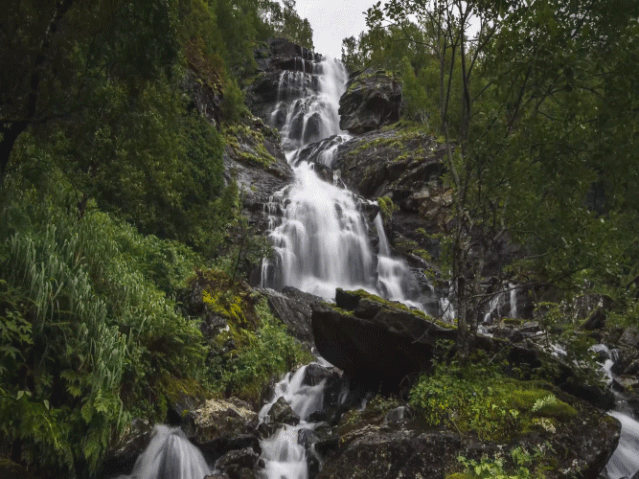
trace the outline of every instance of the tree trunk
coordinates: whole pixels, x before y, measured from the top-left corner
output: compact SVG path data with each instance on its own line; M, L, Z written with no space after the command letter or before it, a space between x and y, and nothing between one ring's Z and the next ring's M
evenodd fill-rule
M0 141L0 189L3 185L6 171L10 158L11 153L14 147L16 141L19 136L28 126L28 122L24 121L25 122L14 122L9 127L1 129L2 138Z

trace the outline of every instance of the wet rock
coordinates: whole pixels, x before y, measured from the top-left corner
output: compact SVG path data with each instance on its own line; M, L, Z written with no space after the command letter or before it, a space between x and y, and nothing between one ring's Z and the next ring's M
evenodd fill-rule
M395 479L401 477L411 477L444 478L448 468L455 463L461 444L457 435L452 433L430 433L415 431L405 431L383 432L374 428L359 432L356 438L350 439L346 447L341 446L337 458L325 464L317 479L353 479L358 478Z
M520 332L525 333L536 333L540 331L541 331L540 324L536 321L530 321L526 322L519 328Z
M579 413L563 419L554 430L530 433L525 432L504 444L498 441L478 440L472 432L461 433L444 427L434 428L426 426L418 413L414 416L406 415L399 421L388 421L389 416L393 416L406 405L389 410L376 406L349 416L340 426L341 436L335 449L328 449L324 454L325 464L317 479L359 479L370 478L393 479L401 477L443 479L454 472L461 471L457 456L478 460L482 457L503 457L504 452L518 446L530 451L537 447L545 448L544 462L554 464L553 469L543 470L547 479L574 478L595 479L606 463L619 440L619 422L583 402L557 391L560 400L570 402Z
M199 409L189 412L184 418L182 427L187 437L198 445L208 460L214 460L231 449L250 448L259 452L259 443L253 434L257 427L258 417L248 404L235 398L231 398L227 400L220 400L210 399Z
M306 368L304 377L302 381L303 385L315 386L319 384L330 377L335 375L339 377L339 374L332 368L327 368L316 363L310 363Z
M340 100L340 128L354 134L361 134L397 122L400 117L400 111L402 92L401 83L389 72L367 69L361 72L356 72L350 75L346 91Z
M634 327L627 327L624 331L619 341L623 346L639 349L639 330Z
M301 149L293 161L296 166L303 162L308 162L316 164L320 164L328 167L332 167L336 159L337 155L338 146L345 142L344 137L339 135L335 135L330 137L309 145Z
M250 225L254 227L255 233L261 234L268 230L268 219L269 215L265 208L274 194L292 182L294 177L292 169L287 162L280 144L279 134L263 123L259 118L254 117L245 124L227 132L228 141L224 151L225 180L227 184L235 181L240 189L244 210L248 213Z
M104 477L115 477L122 474L130 474L138 457L147 447L151 439L153 428L148 423L138 420L134 420L129 431L118 439L118 441L107 453L103 463L102 469ZM0 477L12 477L1 474Z
M230 479L255 479L255 474L254 469L258 462L259 456L253 449L249 448L244 448L246 449L230 451L216 461L216 467L228 475Z
M257 76L247 91L248 102L252 112L268 123L271 119L271 112L275 110L277 100L291 100L302 97L310 90L317 90L317 86L312 74L318 71L318 63L322 60L321 56L310 51L285 39L271 39L267 42L257 47L254 52L257 65ZM288 75L286 85L282 90L278 88L283 74Z
M280 424L286 424L294 426L298 424L300 420L299 416L293 411L291 407L282 396L273 404L268 413L271 423Z
M287 327L289 333L307 345L312 345L313 341L311 322L311 318L312 312L310 304L322 299L311 294L303 292L293 287L287 286L280 292L270 289L257 289L260 293L266 297L270 308L275 317L281 320Z
M207 80L205 70L197 68L195 64L191 63L182 84L188 93L192 103L188 108L195 108L204 117L219 128L221 121L221 108L223 97L211 86L211 82Z
M454 339L455 331L437 324L406 310L382 305L372 317L362 318L326 303L314 303L313 308L313 330L317 349L323 357L350 376L372 386L381 385L385 388L395 389L407 375L429 368L434 351L435 343L438 339ZM377 307L369 307L368 312Z
M402 405L404 406L399 406L393 409L386 414L384 421L385 424L397 424L412 418L414 417L414 410L410 406Z
M417 130L392 129L383 131L375 131L349 140L339 146L339 156L336 165L341 171L344 182L357 193L367 198L375 198L386 195L392 197L394 202L404 210L417 212L419 204L433 196L433 182L437 183L443 170L444 146L437 143L434 137L425 131Z
M586 330L591 331L604 328L606 323L606 315L605 311L602 307L598 307L588 318L582 325L581 327Z

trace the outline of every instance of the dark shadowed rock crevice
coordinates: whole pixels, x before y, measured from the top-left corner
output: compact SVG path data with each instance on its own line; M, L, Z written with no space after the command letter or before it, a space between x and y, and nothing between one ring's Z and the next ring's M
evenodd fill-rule
M391 73L381 70L367 69L361 72L355 72L350 75L347 85L347 90L340 100L340 128L354 134L361 134L399 121L400 113L402 89L401 82Z

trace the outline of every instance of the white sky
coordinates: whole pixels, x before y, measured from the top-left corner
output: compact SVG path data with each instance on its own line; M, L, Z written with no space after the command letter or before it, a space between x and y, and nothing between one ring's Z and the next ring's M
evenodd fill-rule
M341 58L342 38L353 36L358 37L360 32L366 29L364 12L374 4L377 0L296 0L296 9L300 17L308 19L313 30L313 41L316 52L325 55L335 58Z

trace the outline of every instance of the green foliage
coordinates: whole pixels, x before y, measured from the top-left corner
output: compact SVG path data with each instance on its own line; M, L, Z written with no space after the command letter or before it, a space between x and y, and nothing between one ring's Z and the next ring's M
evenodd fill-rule
M529 383L504 377L495 370L482 365L478 360L464 368L454 365L438 365L431 376L422 376L412 389L410 395L410 403L419 410L428 423L432 425L449 424L458 430L476 433L480 439L504 443L532 431L544 432L552 434L562 421L567 421L577 415L577 411L571 406L560 400L542 383Z
M307 49L313 50L313 32L308 19L301 19L295 10L296 3L295 0L283 0L281 5L276 2L268 2L270 17L270 23L274 31L274 36L283 37Z
M393 202L391 198L387 196L382 196L377 199L378 205L379 205L383 220L386 224L390 222L392 218L393 213L399 209Z
M205 302L212 306L213 310L221 313L228 318L229 330L221 333L216 339L219 345L231 340L235 343L236 348L227 353L216 358L210 368L210 374L214 381L215 387L227 394L258 404L262 390L271 379L281 375L299 365L310 362L314 357L297 340L288 334L284 325L273 317L264 298L260 298L255 307L255 313L259 321L255 330L247 326L245 316L241 308L241 301L236 298L229 306L220 308L220 297L214 298L205 294Z
M183 284L197 257L183 246L140 235L130 226L98 211L88 211L80 221L46 197L29 192L5 207L2 213L2 270L7 272L1 283L0 311L3 326L0 332L0 414L4 439L0 443L0 448L11 447L12 441L21 440L21 459L33 469L66 467L71 474L83 466L94 472L113 435L123 427L131 407L143 411L140 400L152 401L161 391L161 379L165 374L193 377L201 367L204 352L200 333L196 323L183 319L159 287L170 288Z
M424 109L428 107L429 101L425 88L417 78L408 57L404 56L402 59L402 99L403 103L402 108L402 112L404 116L411 120L419 122L425 122L428 118L428 112Z
M480 479L526 479L533 478L542 479L546 476L541 471L542 467L536 467L533 473L530 469L531 467L540 466L539 462L543 461L544 450L536 450L533 455L521 447L516 447L510 450L510 467L506 462L503 457L498 456L493 458L483 458L479 461L468 459L462 456L458 456L458 460L465 468L466 472L450 475L445 479L469 479L473 478Z

